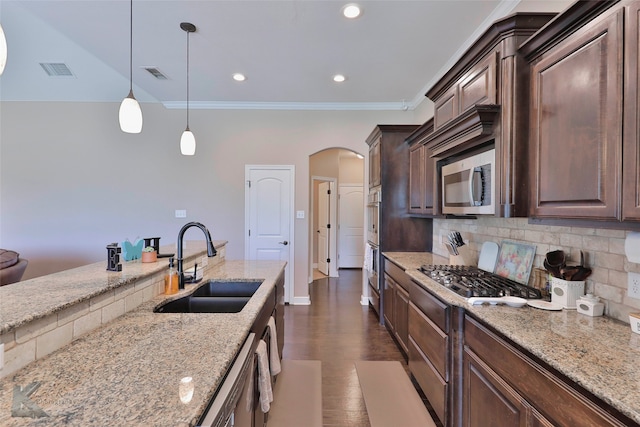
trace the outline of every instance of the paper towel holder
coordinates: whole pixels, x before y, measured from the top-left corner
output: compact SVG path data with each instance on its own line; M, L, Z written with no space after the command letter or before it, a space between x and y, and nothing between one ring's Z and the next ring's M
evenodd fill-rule
M625 254L629 262L640 263L640 232L628 232L625 241Z

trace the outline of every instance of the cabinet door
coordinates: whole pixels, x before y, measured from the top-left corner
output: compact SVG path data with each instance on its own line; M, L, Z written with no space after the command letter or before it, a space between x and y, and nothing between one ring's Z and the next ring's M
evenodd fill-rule
M494 372L483 363L472 351L465 349L463 360L464 367L463 372L463 426L468 427L484 426L501 427L527 427L527 402L510 387Z
M394 281L386 274L384 274L383 308L383 315L385 320L385 324L389 330L393 332L395 329L395 288L396 286Z
M458 116L459 112L457 93L458 86L454 85L451 89L444 94L440 99L435 100L434 107L434 130L439 128L446 124Z
M531 216L542 217L599 219L613 220L619 219L622 134L622 44L623 12L619 11L598 19L579 30L542 55L532 66L531 121Z
M369 188L375 187L381 184L381 143L380 138L370 146L369 153Z
M625 78L624 129L624 145L623 150L624 154L623 165L623 220L640 220L640 124L640 74L639 69L640 65L638 57L640 53L640 5L637 1L627 6L625 33Z
M424 145L416 145L411 147L409 153L409 213L416 214L424 214L424 209L425 181L424 174Z
M409 160L410 161L409 170L410 177L409 184L409 197L410 195L409 213L413 214L428 215L433 215L436 213L434 209L435 182L436 178L435 171L436 164L434 159L430 157L427 147L423 145L418 145L411 148Z
M408 351L408 319L409 297L409 293L400 286L396 284L396 288L394 305L395 325L395 335L400 345L406 354Z
M482 104L496 104L496 73L497 53L491 53L479 63L474 66L461 80L459 84L459 108L461 113L475 105Z

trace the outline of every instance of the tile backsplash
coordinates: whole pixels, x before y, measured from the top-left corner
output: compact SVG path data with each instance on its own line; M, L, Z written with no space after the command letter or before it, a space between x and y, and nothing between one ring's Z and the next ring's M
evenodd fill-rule
M571 263L579 263L581 249L584 254L586 266L594 271L586 281L586 291L598 295L605 304L605 315L628 323L630 312L640 312L640 299L630 298L627 294L627 272L640 272L640 264L629 262L624 253L625 238L629 232L622 230L529 224L527 218L508 218L480 217L476 219L433 219L433 253L448 258L449 254L444 244L447 234L454 230L460 232L467 246L465 264L477 265L480 248L485 241L492 241L499 244L504 240L536 245L536 255L534 260L533 269L544 269L543 263L546 252L558 249L563 250ZM532 270L529 283L532 287L535 275Z

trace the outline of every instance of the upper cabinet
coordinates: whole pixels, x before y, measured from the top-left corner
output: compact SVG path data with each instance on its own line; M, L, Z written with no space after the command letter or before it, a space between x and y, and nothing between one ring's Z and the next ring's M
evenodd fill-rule
M369 188L377 187L377 186L381 185L381 136L377 136L377 137L370 141L369 152Z
M457 156L487 145L494 145L496 154L495 180L497 200L494 215L504 217L526 216L528 212L528 178L527 169L529 67L518 51L519 45L551 20L556 14L517 13L497 21L466 51L462 57L426 94L434 103L433 131L429 133L418 130L407 142L411 145L411 202L409 206L409 213L423 215L438 215L440 210L440 195L438 175L438 166ZM423 173L423 178L418 178L418 173Z
M438 205L436 201L437 190L436 186L437 182L436 178L437 174L435 158L431 156L427 146L419 142L427 135L433 132L434 121L432 118L408 137L406 141L409 145L409 213L413 215L420 215L431 216L439 214Z
M639 1L618 2L577 2L519 49L531 64L530 127L530 216L536 218L563 218L605 221L640 220L638 129L639 112L638 25Z
M624 100L623 154L624 153L622 169L623 176L622 215L622 220L640 220L640 116L640 65L639 61L640 49L640 2L636 1L628 5L625 10L625 28L624 35L625 39L624 66Z
M596 17L570 34L563 37L549 49L542 48L528 55L531 59L530 154L531 192L530 199L531 217L586 218L604 220L620 219L620 184L622 137L622 72L624 12L620 7ZM542 32L536 37L543 37L546 32Z

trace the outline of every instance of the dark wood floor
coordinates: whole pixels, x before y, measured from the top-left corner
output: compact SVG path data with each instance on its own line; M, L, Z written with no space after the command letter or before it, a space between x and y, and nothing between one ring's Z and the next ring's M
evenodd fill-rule
M285 310L285 341L283 357L289 359L318 360L322 361L322 376L323 426L360 427L370 426L364 401L355 369L354 362L360 360L398 360L406 367L406 361L385 327L380 325L375 313L367 306L361 306L362 281L361 270L340 270L340 278L326 278L314 281L310 286L310 297L312 302L311 306L287 306Z

